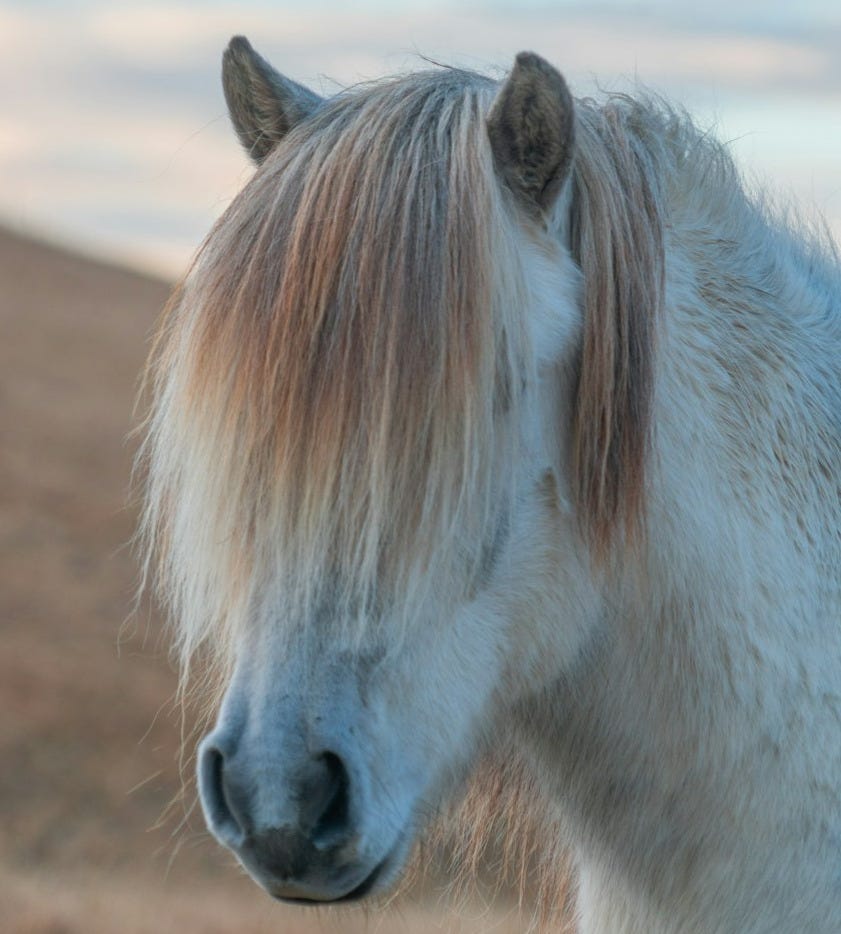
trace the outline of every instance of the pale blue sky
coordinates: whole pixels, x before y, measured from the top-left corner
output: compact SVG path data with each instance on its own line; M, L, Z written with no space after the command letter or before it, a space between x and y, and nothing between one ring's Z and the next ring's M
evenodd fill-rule
M641 0L428 3L375 0L351 5L331 0L300 2L149 0L144 3L41 0L0 0L0 220L174 276L250 171L227 124L219 80L220 55L230 35L241 31L280 69L326 93L334 86L420 66L419 54L491 72L507 68L516 52L527 47L541 53L564 72L576 94L592 93L596 85L627 88L635 79L687 106L705 126L714 125L748 173L782 197L798 201L808 213L820 210L841 239L841 0L801 0L797 2Z

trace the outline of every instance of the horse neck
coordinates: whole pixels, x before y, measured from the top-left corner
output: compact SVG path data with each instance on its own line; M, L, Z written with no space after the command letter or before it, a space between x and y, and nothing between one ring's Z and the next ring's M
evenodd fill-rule
M836 480L841 463L838 438L841 395L834 372L841 336L838 276L820 247L770 219L766 212L746 197L735 175L726 173L710 191L699 190L700 180L688 174L685 187L671 193L666 238L666 298L658 339L652 470L649 484L647 578L660 581L671 595L681 594L698 615L775 618L802 611L811 598L792 582L812 580L817 554L824 552L841 520Z

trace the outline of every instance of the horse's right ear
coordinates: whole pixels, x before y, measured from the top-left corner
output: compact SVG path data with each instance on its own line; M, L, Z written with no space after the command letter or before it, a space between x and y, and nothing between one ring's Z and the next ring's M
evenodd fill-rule
M561 74L540 56L529 52L522 52L517 55L513 69L499 91L487 119L487 129L497 169L509 187L528 211L547 211L559 193L569 172L574 146L574 108L572 96Z
M276 72L252 47L245 37L237 36L232 38L223 56L222 82L231 120L241 143L256 164L262 163L279 141L298 123L315 111L323 101L317 94Z

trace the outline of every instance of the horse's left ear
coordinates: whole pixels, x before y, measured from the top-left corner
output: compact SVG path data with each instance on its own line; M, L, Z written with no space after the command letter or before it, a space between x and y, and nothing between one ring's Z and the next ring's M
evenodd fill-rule
M574 109L573 100L565 81L558 71L537 54L522 51L517 55L513 69L498 93L487 119L488 132L497 168L508 185L528 210L548 211L559 193L570 169L574 145Z
M242 144L254 162L261 164L279 141L298 123L315 111L323 100L313 92L280 74L254 50L244 36L233 37L224 53L222 73L223 88L232 123Z

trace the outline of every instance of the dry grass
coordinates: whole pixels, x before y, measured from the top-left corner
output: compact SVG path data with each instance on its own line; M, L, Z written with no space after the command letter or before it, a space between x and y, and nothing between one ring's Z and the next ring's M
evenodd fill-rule
M0 917L5 917L3 934L147 934L183 934L194 931L204 934L279 934L331 934L431 934L436 931L451 934L516 934L524 929L514 910L504 913L495 908L465 908L459 917L450 911L410 906L385 912L378 910L297 909L273 904L244 879L239 885L228 882L219 887L199 878L188 885L163 885L160 879L127 876L65 873L56 878L45 871L23 875L7 872L0 878Z

